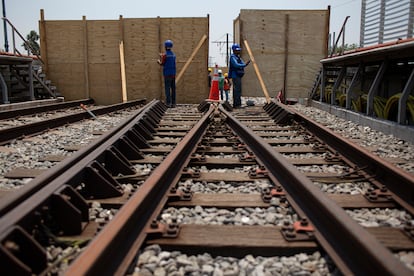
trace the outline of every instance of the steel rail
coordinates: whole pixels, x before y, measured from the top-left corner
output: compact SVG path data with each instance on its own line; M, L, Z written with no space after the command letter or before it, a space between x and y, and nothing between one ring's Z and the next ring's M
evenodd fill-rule
M278 103L273 102L269 104L277 108L284 109L294 114L294 120L298 122L304 127L329 146L356 165L370 177L372 181L386 185L387 189L391 192L395 201L409 212L414 215L414 176L383 159L371 153L367 150L359 146L347 139L336 134L322 125L312 120L288 107Z
M46 130L62 126L63 125L80 121L86 119L91 118L91 115L86 111L78 113L69 115L41 121L10 128L0 129L0 144L6 143L14 139L17 139L25 136L43 132ZM95 109L92 111L96 115L100 115L109 113L118 110L123 109L145 103L145 100L137 100L124 103L116 104Z
M14 108L6 109L0 112L0 120L9 119L15 117L33 114L56 110L61 109L73 107L80 106L80 104L91 104L95 103L93 99L85 99L81 100L71 101L66 102L62 102L50 104L45 104L34 106L23 107L12 109Z
M2 199L0 203L0 216L4 216L8 212L17 206L22 201L26 199L33 194L33 192L41 189L45 186L52 180L57 178L69 170L73 166L80 163L86 156L96 150L103 145L107 148L108 139L112 137L109 143L114 143L118 138L123 129L132 127L130 125L135 123L140 120L142 116L137 118L141 113L147 109L151 109L156 103L154 101L149 103L123 122L118 126L112 129L108 132L102 135L87 147L81 149L55 166L49 169L31 181L31 182ZM115 107L111 107L112 110Z
M149 228L152 221L163 208L167 200L167 194L179 179L182 171L188 163L192 153L198 144L206 130L211 120L215 109L211 106L203 116L183 138L164 160L151 174L137 191L98 235L93 239L85 250L70 266L66 272L66 275L124 275L137 254L147 235L145 229Z
M287 197L291 205L299 215L303 213L315 228L315 236L321 245L333 259L339 269L346 275L350 274L359 275L412 275L408 268L393 256L391 252L356 222L341 208L337 204L327 197L307 178L302 174L280 154L250 129L242 124L230 113L220 106L220 110L226 117L226 122L245 143L265 167L274 183L279 183L289 195Z
M159 101L154 100L141 109L137 111L135 115L125 121L122 125L103 135L94 143L70 157L31 181L22 192L12 193L10 199L2 203L0 223L0 258L5 264L0 266L0 274L8 275L41 273L46 267L46 255L38 241L32 238L30 233L38 231L50 218L54 226L59 226L59 232L65 235L77 235L81 233L85 223L89 223L88 205L85 199L121 196L120 185L111 175L126 174L131 174L135 172L128 160L140 158L137 146L131 145L142 143L145 139L140 140L137 131L146 130L151 126L143 121L150 119L154 121L160 118L166 107ZM80 191L79 186L84 186Z

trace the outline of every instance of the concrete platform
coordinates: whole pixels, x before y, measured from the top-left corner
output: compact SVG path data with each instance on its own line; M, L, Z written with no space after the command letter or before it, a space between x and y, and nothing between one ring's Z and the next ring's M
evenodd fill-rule
M367 116L361 113L345 109L341 107L335 106L317 101L312 100L308 101L310 106L318 108L345 120L351 121L357 124L363 125L386 134L391 134L400 139L414 144L414 126L401 125L396 122Z

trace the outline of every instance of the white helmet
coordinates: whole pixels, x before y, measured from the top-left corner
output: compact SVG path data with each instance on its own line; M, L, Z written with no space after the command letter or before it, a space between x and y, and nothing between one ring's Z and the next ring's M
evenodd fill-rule
M220 68L218 71L218 74L222 74L222 70Z

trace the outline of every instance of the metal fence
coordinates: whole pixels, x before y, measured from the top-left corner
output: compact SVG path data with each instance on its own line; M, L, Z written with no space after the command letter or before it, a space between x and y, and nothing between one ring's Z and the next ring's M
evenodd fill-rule
M362 0L361 13L360 45L362 47L374 44L379 44L393 40L411 38L413 37L414 21L414 0Z

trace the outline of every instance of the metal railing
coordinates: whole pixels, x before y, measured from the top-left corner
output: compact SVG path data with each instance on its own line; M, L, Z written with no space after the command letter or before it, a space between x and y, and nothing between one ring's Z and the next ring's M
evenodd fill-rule
M44 64L43 60L41 58L37 52L36 54L36 51L24 37L10 21L8 18L2 17L2 19L7 25L11 27L12 33L12 43L13 49L12 53L16 55L23 56L16 46L16 35L21 39L24 45L29 52L28 55L32 54L34 56L43 64Z
M17 56L24 56L18 49L16 45L17 44L16 35L21 39L25 48L28 52L28 56L30 55L36 59L36 60L40 61L43 66L44 62L41 57L37 52L32 46L17 29L11 22L8 18L4 17L1 18L3 19L5 26L5 32L7 32L6 26L9 25L12 31L12 53ZM39 73L38 69L31 69L32 76L36 79L39 84L41 84L44 89L48 92L51 97L56 98L56 94L43 80ZM32 95L32 99L33 97L33 91L29 91L30 95Z
M342 55L345 49L345 30L346 24L350 16L346 16L338 36L334 44L331 49L330 54L329 56L332 57L335 53L338 47L339 40L342 38L342 45L338 54Z

